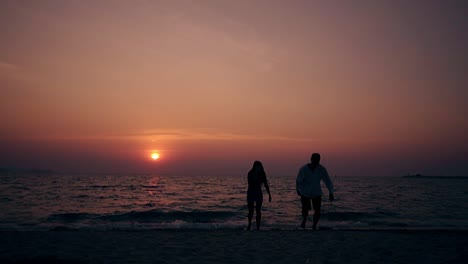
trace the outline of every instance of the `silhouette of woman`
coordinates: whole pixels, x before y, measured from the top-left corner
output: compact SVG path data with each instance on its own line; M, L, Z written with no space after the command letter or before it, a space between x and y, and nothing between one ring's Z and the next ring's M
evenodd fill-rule
M271 202L271 196L269 187L264 169L262 163L259 161L254 161L252 169L248 173L248 180L247 201L249 213L248 214L248 225L247 230L250 230L254 211L254 206L256 210L256 222L257 230L261 229L260 228L261 216L261 210L263 199L263 194L261 186L263 183L269 196L269 202Z

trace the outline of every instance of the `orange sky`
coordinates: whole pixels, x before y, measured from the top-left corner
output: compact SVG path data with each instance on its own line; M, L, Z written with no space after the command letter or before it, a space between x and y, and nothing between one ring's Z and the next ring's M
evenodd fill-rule
M326 1L7 1L0 1L0 148L0 167L44 167L64 171L91 171L217 174L231 175L245 172L255 159L262 160L270 174L296 174L299 165L307 162L312 152L322 153L324 163L334 175L398 175L406 172L451 175L468 173L467 113L465 102L468 97L466 70L468 65L466 24L467 8L463 1L413 1L409 3L344 1L331 3ZM160 150L161 160L150 162L150 150Z

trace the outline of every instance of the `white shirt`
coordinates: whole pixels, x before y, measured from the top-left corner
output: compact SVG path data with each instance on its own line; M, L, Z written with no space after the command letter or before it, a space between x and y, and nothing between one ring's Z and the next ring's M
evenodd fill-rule
M332 181L330 179L327 171L325 167L319 164L316 168L312 170L306 165L300 168L297 176L296 183L296 189L302 196L311 197L309 198L320 196L323 194L320 183L322 179L331 194L334 192Z

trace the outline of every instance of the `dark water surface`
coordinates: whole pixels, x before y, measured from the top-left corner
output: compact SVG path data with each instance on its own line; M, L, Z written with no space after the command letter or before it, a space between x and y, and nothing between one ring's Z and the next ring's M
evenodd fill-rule
M139 229L160 228L164 229L181 228L197 229L212 228L227 228L240 229L245 227L247 214L246 199L247 182L246 177L201 176L197 177L145 175L33 175L5 174L0 176L0 230L46 230L58 228L100 229ZM445 228L468 229L468 179L420 179L393 177L339 177L334 179L337 200L332 203L328 201L328 195L323 196L321 227L335 228ZM265 229L296 229L300 223L300 203L295 191L295 175L293 176L269 177L273 200L270 204L264 200L263 217L263 225ZM323 186L324 193L328 194L327 189Z

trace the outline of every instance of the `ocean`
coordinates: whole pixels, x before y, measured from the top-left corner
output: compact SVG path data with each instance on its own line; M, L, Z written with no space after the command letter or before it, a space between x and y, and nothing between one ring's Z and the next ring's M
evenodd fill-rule
M247 181L246 174L237 177L217 176L164 176L149 174L125 174L119 175L99 174L3 174L0 177L0 230L59 230L64 229L121 230L168 229L245 229L247 222L247 212L246 199ZM336 189L335 196L336 200L331 203L328 199L328 192L323 185L324 194L319 228L330 229L468 229L468 179L441 179L386 177L342 177L332 178ZM301 221L301 210L300 201L295 191L295 175L278 177L268 177L272 194L272 203L267 202L266 190L264 194L262 229L272 229L291 230L298 229Z

